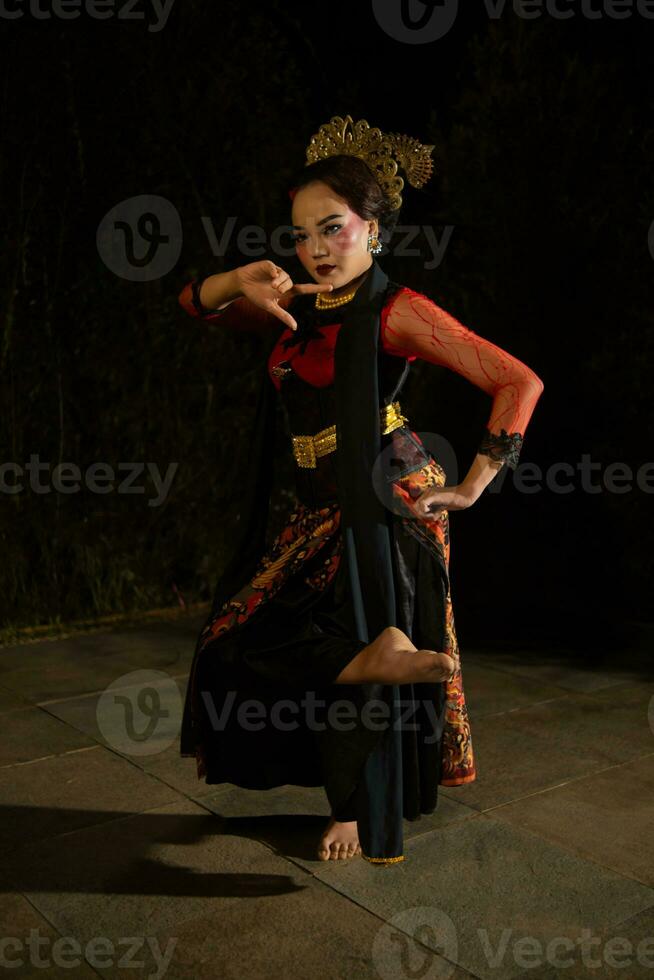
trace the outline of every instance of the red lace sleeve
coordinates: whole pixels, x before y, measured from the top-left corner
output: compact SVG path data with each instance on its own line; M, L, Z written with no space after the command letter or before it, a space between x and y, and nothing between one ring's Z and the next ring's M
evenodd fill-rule
M466 378L494 398L484 438L478 451L504 461L512 468L516 466L525 430L544 387L542 380L524 363L501 348L471 331L426 296L404 286L393 298L386 318L384 343L406 354L411 353L434 364L447 367Z
M272 328L278 325L280 329L284 328L283 322L254 303L244 296L239 297L221 308L207 309L200 301L200 289L203 281L208 277L204 276L193 280L185 285L178 297L179 304L190 316L211 323L219 321L228 329L265 334ZM278 305L286 307L290 301L285 297L281 297Z

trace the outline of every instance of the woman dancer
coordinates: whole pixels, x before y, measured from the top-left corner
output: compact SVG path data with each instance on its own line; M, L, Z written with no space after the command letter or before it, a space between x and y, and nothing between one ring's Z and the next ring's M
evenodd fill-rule
M373 256L380 251L380 228L393 229L401 207L399 165L413 186L421 186L431 174L430 147L404 136L383 133L348 117L334 117L310 140L306 163L290 192L295 252L313 282L296 285L284 267L266 259L191 281L182 290L178 301L191 316L229 328L256 330L266 338L265 368L250 446L250 472L243 486L240 542L216 589L210 614L197 640L187 692L179 752L196 758L198 778L262 789L285 784L324 786L333 812L316 851L321 860L361 856L377 864L403 861L402 821L436 809L438 785L458 786L477 778L448 577L450 545L448 511L471 507L503 464L515 469L526 428L544 384L523 362L468 329L423 294L388 279ZM462 482L449 486L443 468L409 425L397 398L415 357L455 370L492 397L490 416L475 458ZM265 539L273 466L275 401L280 396L285 410L295 468L295 500L286 524L268 548Z

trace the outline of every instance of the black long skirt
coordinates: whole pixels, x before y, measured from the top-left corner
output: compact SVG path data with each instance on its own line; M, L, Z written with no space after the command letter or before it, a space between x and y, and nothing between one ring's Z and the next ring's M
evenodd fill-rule
M229 783L253 790L285 785L324 786L333 815L339 820L355 820L353 795L367 759L384 729L365 709L361 686L334 683L343 669L367 644L357 638L349 589L337 501L316 509L297 501L295 509L247 584L210 616L198 640L187 691L181 755L196 755L198 777L210 784ZM403 813L411 821L437 808L438 785L460 785L476 778L460 670L449 683L401 685L402 702L412 706L406 731L402 731ZM414 518L394 516L392 539L398 590L397 623L419 648L458 652L447 573L449 553L448 515L444 511L439 521L428 526ZM443 485L445 474L434 460L397 480L400 493L418 493L428 485Z
M346 584L340 529L336 531L313 557L304 560L271 597L202 647L194 678L195 692L202 700L200 723L202 749L200 767L208 784L227 782L251 789L266 789L281 785L323 786L337 820L355 819L349 799L356 785L356 777L378 737L362 723L363 700L360 685L335 684L337 676L367 644L357 639ZM331 579L321 573L328 563L338 565Z

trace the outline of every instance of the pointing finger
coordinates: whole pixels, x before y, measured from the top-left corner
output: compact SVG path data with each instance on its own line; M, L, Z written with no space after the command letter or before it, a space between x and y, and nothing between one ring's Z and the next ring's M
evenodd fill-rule
M296 284L295 288L297 292L304 293L314 293L328 291L330 291L334 288L332 283L319 284L315 283L306 283L302 284Z
M289 327L290 329L295 330L297 329L297 323L293 317L282 307L276 301L271 301L267 307L268 311L279 319Z

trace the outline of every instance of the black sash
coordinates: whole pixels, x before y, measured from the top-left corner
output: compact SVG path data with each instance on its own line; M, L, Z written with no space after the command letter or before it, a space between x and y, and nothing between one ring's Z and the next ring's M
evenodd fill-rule
M378 353L381 314L388 277L373 257L373 263L346 311L336 342L335 361L337 468L341 522L358 638L371 643L384 628L396 625L395 589L390 531L391 516L376 493L373 484L373 467L382 447L381 440ZM365 856L378 861L402 857L403 845L402 828L403 802L401 732L397 724L400 710L398 685L363 684L363 701L382 700L388 707L388 726L368 756L354 799L361 847Z

